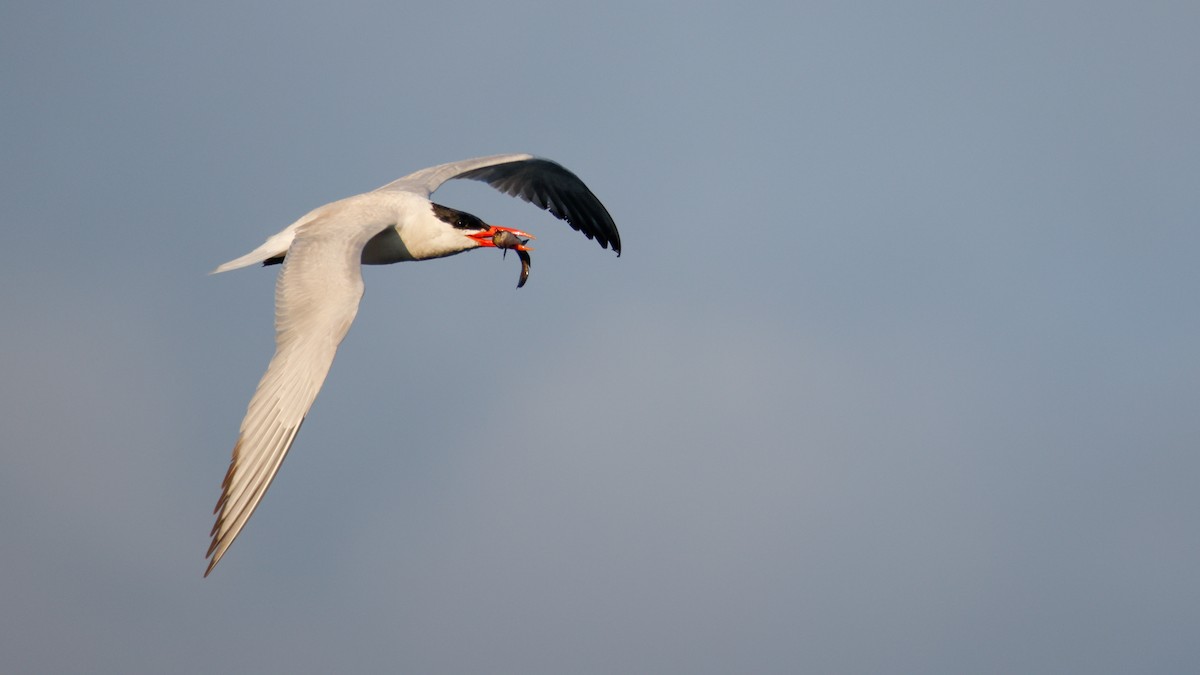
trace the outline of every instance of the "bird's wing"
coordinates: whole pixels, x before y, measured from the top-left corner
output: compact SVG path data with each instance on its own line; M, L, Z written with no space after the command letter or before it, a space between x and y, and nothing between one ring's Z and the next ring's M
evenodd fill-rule
M276 285L276 351L249 404L215 510L217 517L211 533L212 541L206 557L211 558L204 576L208 575L242 529L273 480L329 370L338 347L356 315L363 288L360 260L365 237L326 232L319 221L300 227L286 257Z
M407 191L416 193L427 198L439 187L448 180L459 177L466 172L504 163L526 161L535 158L530 154L502 154L447 163L419 170L380 187L375 191Z
M522 199L548 211L605 248L610 246L619 256L621 251L620 237L614 221L601 202L576 175L556 162L526 154L513 154L485 157L450 163L424 169L379 188L379 190L402 190L415 192L427 197L446 181L457 178L480 180L505 193Z

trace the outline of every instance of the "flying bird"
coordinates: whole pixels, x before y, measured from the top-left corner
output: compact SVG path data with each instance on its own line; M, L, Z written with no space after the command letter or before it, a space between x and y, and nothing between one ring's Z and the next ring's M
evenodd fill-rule
M423 169L369 192L339 200L314 209L251 252L217 267L213 274L258 264L281 264L275 291L275 352L248 405L216 507L205 577L211 572L244 527L273 480L328 373L338 347L356 315L363 290L361 265L386 264L440 258L479 248L515 249L522 260L519 288L529 274L528 232L489 224L472 215L429 201L430 194L450 179L475 179L546 210L589 238L621 255L620 236L606 208L577 176L556 162L526 154L506 154L453 162Z

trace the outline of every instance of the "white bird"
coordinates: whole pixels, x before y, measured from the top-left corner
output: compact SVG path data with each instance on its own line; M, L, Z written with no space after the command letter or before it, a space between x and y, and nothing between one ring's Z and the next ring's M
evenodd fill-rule
M604 206L577 176L555 162L525 154L508 154L459 161L423 169L377 189L316 208L251 252L217 267L214 274L259 263L268 265L282 262L275 293L276 350L247 408L216 507L205 577L210 573L243 528L273 480L329 370L338 347L354 319L363 291L361 264L384 264L438 258L482 247L514 248L523 259L521 285L528 273L527 232L487 224L475 216L430 202L429 195L447 180L460 178L479 180L540 207L620 256L620 240L617 228Z

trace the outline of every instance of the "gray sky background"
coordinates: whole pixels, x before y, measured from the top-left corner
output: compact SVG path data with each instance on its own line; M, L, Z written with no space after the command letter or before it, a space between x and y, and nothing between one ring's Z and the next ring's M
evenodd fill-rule
M0 361L0 646L5 672L822 673L1179 673L1200 668L1200 452L1200 226L1200 10L1194 2L826 3L559 3L5 3L0 12L0 305L5 320ZM438 200L539 236L529 285L516 292L517 261L488 253L366 270L367 295L322 394L267 499L211 578L201 579L211 511L245 405L271 353L274 269L206 275L312 208L436 163L497 152L530 152L559 160L589 183L618 221L626 253L618 259L544 213L478 184L448 185Z

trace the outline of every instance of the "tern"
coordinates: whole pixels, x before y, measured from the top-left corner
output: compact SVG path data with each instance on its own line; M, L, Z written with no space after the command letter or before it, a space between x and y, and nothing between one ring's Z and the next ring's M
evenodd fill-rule
M275 477L327 375L337 350L355 317L364 288L360 266L435 259L481 248L515 249L523 262L519 288L529 273L529 233L486 223L470 214L431 202L430 195L449 179L474 179L547 210L587 237L620 255L621 245L616 225L602 203L576 175L554 161L525 154L505 154L447 163L420 170L377 189L317 207L249 253L216 267L213 274L258 264L281 264L275 291L275 352L247 407L217 504L204 577L209 575L242 530Z

